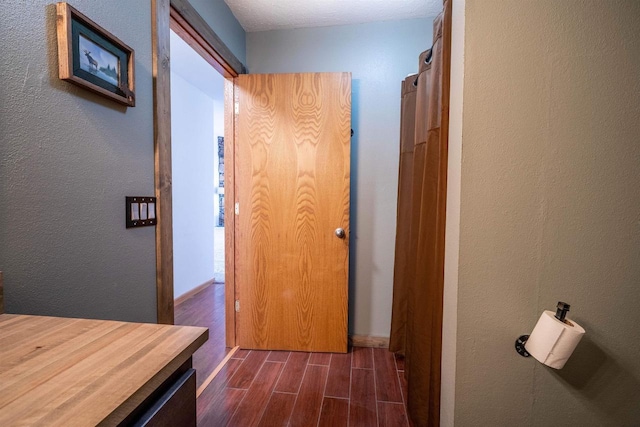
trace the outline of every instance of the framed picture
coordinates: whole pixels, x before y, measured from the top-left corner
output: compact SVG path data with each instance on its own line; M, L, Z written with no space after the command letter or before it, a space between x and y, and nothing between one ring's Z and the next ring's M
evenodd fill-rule
M58 2L57 7L57 27L59 70L59 78L100 94L122 104L129 106L135 106L134 82L134 51L120 40L65 2Z

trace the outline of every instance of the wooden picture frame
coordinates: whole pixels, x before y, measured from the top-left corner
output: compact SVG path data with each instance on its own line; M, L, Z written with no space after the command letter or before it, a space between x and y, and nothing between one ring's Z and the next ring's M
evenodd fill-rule
M56 6L57 14L57 28L59 71L59 78L102 95L124 105L135 107L134 78L134 50L112 34L65 2L58 2Z

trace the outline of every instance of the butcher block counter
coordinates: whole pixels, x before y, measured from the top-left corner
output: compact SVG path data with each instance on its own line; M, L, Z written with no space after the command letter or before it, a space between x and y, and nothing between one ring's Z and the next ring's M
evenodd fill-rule
M35 425L62 426L129 425L195 425L195 373L191 365L191 355L208 339L208 330L204 328L37 316L0 314L0 426L30 426Z

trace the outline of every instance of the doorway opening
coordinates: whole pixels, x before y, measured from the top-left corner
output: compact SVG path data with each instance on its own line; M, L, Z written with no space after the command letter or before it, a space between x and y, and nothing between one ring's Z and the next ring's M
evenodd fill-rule
M174 312L176 325L209 327L209 340L193 355L193 363L197 373L196 381L199 388L230 351L225 344L225 267L224 164L224 77L215 69L177 33L171 29L170 36L171 66L170 82L171 92L172 211L173 227Z
M156 209L159 220L156 230L156 266L157 322L163 324L174 324L174 290L173 199L171 137L172 132L171 89L171 30L202 57L210 66L224 77L224 171L217 171L224 175L225 199L229 202L224 205L224 259L224 311L225 315L224 338L227 347L236 347L236 321L234 308L236 299L235 278L235 221L233 203L235 199L234 180L234 159L235 155L233 110L234 94L234 78L245 71L244 65L236 58L187 0L151 0L154 18L152 28L152 70L154 82L154 148Z
M156 231L156 266L157 322L163 324L175 324L174 275L174 256L172 150L171 70L173 61L171 49L171 30L184 41L224 78L224 171L218 170L218 174L223 174L226 204L217 207L224 212L224 312L221 332L210 331L209 338L231 350L224 359L207 378L204 371L199 375L198 382L205 381L198 387L197 396L201 393L225 362L236 349L236 319L235 304L236 298L235 275L235 229L234 202L235 198L234 179L235 150L234 139L234 78L246 72L245 67L233 54L187 0L152 0L152 71L154 83L154 148L156 211L159 219ZM187 208L192 202L186 201ZM218 147L216 138L214 148ZM213 232L215 240L215 224Z

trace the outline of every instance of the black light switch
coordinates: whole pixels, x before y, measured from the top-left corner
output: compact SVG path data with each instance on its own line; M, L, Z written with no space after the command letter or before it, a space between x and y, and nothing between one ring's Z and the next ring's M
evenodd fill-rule
M126 199L126 228L149 226L153 226L157 224L156 207L156 197L128 197Z

